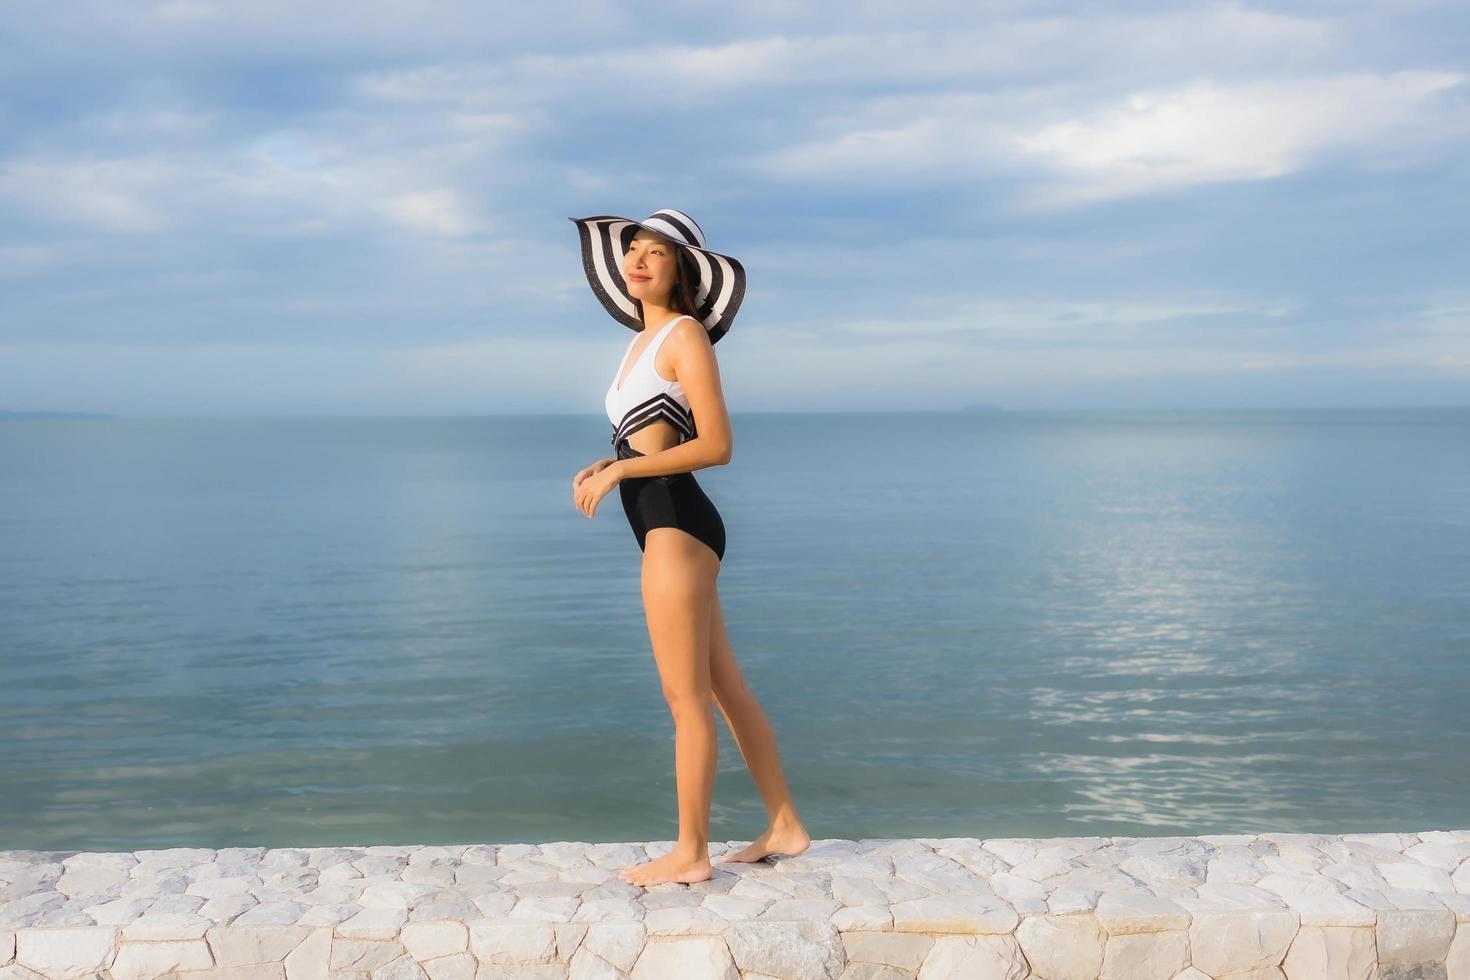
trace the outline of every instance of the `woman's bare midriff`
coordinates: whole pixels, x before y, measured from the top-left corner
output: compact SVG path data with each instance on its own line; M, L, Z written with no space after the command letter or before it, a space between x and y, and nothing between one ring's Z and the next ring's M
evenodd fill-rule
M669 421L655 421L640 429L627 438L628 445L633 449L645 455L651 455L673 447L678 444L678 433Z

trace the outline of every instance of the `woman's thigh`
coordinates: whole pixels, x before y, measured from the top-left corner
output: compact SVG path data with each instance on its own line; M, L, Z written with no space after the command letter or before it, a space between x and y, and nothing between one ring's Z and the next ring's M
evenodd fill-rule
M672 701L692 697L711 698L710 658L713 593L719 562L709 547L685 531L670 527L654 527L647 532L642 565L642 590L651 644L666 698Z

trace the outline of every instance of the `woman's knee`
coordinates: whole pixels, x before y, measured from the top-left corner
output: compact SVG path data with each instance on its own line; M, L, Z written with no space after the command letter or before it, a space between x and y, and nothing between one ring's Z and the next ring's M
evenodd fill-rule
M708 689L703 690L681 686L675 688L665 684L663 694L671 714L676 722L683 716L688 717L700 714L708 715L712 712L715 701L714 693Z

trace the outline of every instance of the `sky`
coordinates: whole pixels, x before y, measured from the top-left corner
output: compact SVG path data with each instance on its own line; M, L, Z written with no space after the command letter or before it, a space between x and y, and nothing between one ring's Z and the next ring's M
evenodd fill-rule
M448 3L76 0L66 4L10 4L0 15L0 410L108 412L128 417L596 413L632 333L601 309L582 272L573 217L680 209L699 221L710 249L740 258L749 278L742 310L715 349L729 411L913 411L991 404L1014 410L1470 405L1470 16L1458 2L1300 3L774 3Z

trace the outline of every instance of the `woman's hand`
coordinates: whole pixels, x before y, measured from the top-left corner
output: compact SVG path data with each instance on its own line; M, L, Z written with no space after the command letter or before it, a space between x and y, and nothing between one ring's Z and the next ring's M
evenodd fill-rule
M614 458L599 460L577 473L573 481L573 493L574 505L589 518L594 517L599 500L621 481L620 467L613 465L618 461Z

